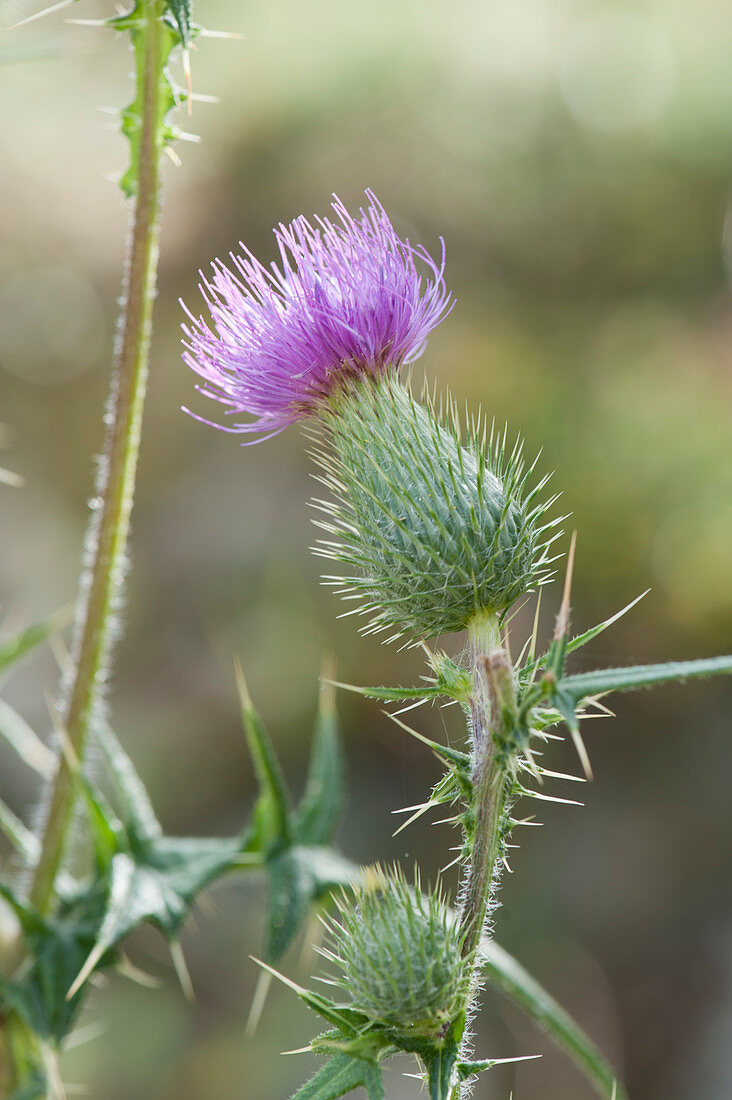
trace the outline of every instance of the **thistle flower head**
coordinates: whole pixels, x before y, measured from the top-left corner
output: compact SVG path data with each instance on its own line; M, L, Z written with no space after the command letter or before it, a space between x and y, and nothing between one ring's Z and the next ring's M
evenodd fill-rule
M211 279L202 278L201 290L213 322L213 329L201 316L197 318L187 310L191 325L184 325L184 360L203 380L198 391L224 405L228 414L249 417L226 429L264 438L319 410L330 394L352 379L393 374L422 353L427 337L448 311L451 298L443 280L444 254L439 264L424 249L400 238L373 192L367 191L368 205L353 218L336 196L332 204L336 220L296 218L289 226L281 225L274 231L281 262L265 268L246 247L242 256L231 255L232 269L215 260Z
M457 924L450 914L440 893L422 894L418 882L413 890L400 874L375 870L352 897L340 900L338 918L329 922L330 948L321 952L339 969L335 981L350 993L352 1006L378 1023L412 1036L432 1037L453 1020L464 1006L470 979L470 962L461 957L461 939Z

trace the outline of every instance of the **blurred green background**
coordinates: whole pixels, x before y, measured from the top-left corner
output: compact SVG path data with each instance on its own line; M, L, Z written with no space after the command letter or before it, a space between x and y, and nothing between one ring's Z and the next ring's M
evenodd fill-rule
M420 369L540 448L579 534L574 625L585 629L651 587L641 605L579 658L575 666L709 655L732 647L732 388L729 201L732 176L732 22L713 0L604 3L569 0L350 0L198 0L198 21L246 36L236 41L199 40L193 59L194 88L221 98L177 120L201 136L201 144L177 146L184 167L167 171L160 283L124 625L111 701L115 726L141 769L168 830L204 834L237 830L252 806L253 782L237 716L231 660L238 653L295 789L303 778L321 655L334 650L340 678L353 683L409 683L422 672L420 656L361 639L319 579L307 500L314 486L302 436L296 429L250 450L186 417L178 409L197 399L179 355L180 296L198 309L197 270L243 241L264 259L273 258L271 225L301 213L325 212L334 190L353 208L367 186L377 191L399 229L434 250L443 235L457 308L432 339ZM527 830L502 889L497 935L579 1019L625 1074L633 1100L722 1100L732 1094L732 927L730 923L730 684L715 683L623 698L616 720L586 727L596 778L584 791L585 809L548 806L543 829ZM10 626L42 616L73 599L107 380L128 212L107 173L122 170L127 154L112 118L96 110L129 101L131 54L110 32L64 22L110 14L110 6L86 0L21 29L6 30L41 4L4 0L1 7L0 420L5 425L0 463L25 477L23 490L0 485L0 601ZM186 1006L158 938L148 930L129 945L132 958L164 982L156 994L115 978L99 990L85 1017L106 1030L66 1058L66 1076L105 1100L281 1100L311 1071L312 1059L278 1056L308 1040L315 1022L286 990L273 989L255 1041L242 1036L256 980L263 889L255 877L228 880L192 924L183 941L198 997ZM339 843L353 859L418 859L428 875L449 861L450 831L420 823L393 840L391 809L417 802L438 774L432 760L369 704L341 696L351 796ZM480 1056L542 1053L543 1059L486 1074L475 1092L488 1100L578 1100L592 1096L588 1085L519 1012L488 991L477 1031ZM5 696L45 736L56 671L49 651L14 675ZM2 752L0 792L18 812L31 813L37 794L32 778ZM457 733L455 711L424 710L419 727L434 738ZM388 1075L389 1097L417 1097L407 1062ZM313 958L298 948L283 964L303 981ZM549 766L578 768L571 752L559 745ZM551 590L544 602L543 631L549 633L558 596ZM516 649L530 625L529 608L514 623Z

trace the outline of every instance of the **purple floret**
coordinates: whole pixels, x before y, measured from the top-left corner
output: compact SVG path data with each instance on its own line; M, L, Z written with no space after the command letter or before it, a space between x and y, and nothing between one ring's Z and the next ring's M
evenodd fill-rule
M216 259L210 281L202 277L200 287L213 321L213 328L185 308L192 325L184 325L184 361L205 380L198 391L228 407L226 413L253 418L224 428L229 431L254 434L261 439L275 434L296 421L316 412L335 387L353 376L383 376L420 357L429 334L450 310L450 295L444 284L444 251L439 265L424 249L399 238L383 208L371 191L367 191L368 204L354 219L335 195L332 205L338 221L317 218L313 226L304 216L274 230L282 263L266 268L242 244L243 256L231 255L233 270ZM417 271L418 262L427 268L424 276Z

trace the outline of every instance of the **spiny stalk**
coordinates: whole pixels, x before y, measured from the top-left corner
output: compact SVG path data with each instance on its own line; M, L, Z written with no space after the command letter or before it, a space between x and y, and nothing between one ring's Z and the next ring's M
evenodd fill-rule
M140 0L135 9L138 94L141 106L139 143L137 147L135 199L127 264L125 303L121 319L107 417L108 428L103 460L100 464L96 497L101 506L92 512L87 540L88 567L83 574L78 598L74 658L61 717L62 733L78 756L82 759L93 715L100 704L113 637L113 616L122 588L146 386L152 310L157 270L160 202L160 160L164 142L165 105L170 91L162 73L171 45L171 29L162 22L166 7L164 0ZM43 831L41 855L33 875L30 898L42 913L50 908L73 814L74 786L70 770L62 755L54 781Z

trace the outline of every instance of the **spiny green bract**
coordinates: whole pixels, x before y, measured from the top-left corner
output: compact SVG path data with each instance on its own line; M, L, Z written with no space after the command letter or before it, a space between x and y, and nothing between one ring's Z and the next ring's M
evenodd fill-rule
M324 578L328 583L342 584L341 594L358 602L358 612L371 616L368 631L390 630L414 640L463 629L476 612L488 610L499 614L547 576L549 531L556 523L541 524L550 502L536 500L547 479L527 493L528 472L524 467L519 447L507 455L504 438L496 440L477 424L464 444L455 407L450 401L443 416L429 399L421 405L397 379L385 378L376 383L363 381L346 389L325 408L320 421L326 445L313 456L324 471L320 479L337 499L314 503L329 518L315 522L336 538L320 541L315 551L355 569L354 575Z
M436 1038L464 1007L470 979L470 965L461 956L461 938L456 924L439 894L422 895L418 886L413 890L400 875L376 870L368 876L353 898L339 901L339 919L328 922L332 945L322 953L342 971L335 980L350 994L353 1007L379 1024L390 1027L401 1034L416 1038Z

